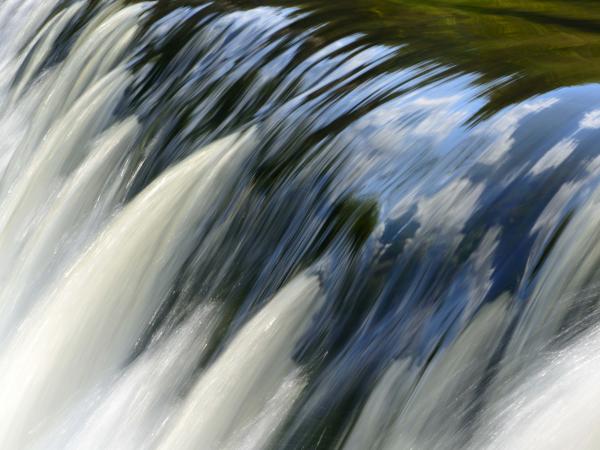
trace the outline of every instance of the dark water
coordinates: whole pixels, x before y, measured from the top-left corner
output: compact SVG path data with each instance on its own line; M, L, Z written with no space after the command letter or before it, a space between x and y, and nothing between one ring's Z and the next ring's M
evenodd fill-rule
M218 0L213 2L172 0L150 3L139 20L141 25L128 49L128 70L133 74L114 118L136 114L143 130L131 151L138 164L129 172L124 203L132 199L163 172L204 145L233 132L255 126L259 136L234 193L211 211L210 226L224 231L218 240L207 241L203 230L156 317L130 359L136 358L157 330L176 326L202 298L217 299L226 311L198 371L216 359L234 334L289 280L308 267L319 275L325 299L294 351L293 357L310 381L271 445L275 448L329 449L351 444L363 412L375 421L356 448L460 448L473 445L489 404L495 402L498 379L516 377L546 351L562 349L595 324L598 307L597 203L600 162L600 6L596 1L371 0L319 1ZM66 25L37 72L39 76L61 64L86 25L95 18L103 2L90 0ZM375 389L399 362L406 365L383 408L366 409ZM482 316L484 325L474 337L468 334ZM17 85L29 63L26 59L13 84ZM54 13L71 4L64 1Z

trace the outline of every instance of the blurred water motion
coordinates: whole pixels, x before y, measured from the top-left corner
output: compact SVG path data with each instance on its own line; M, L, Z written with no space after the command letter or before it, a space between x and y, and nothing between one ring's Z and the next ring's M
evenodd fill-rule
M600 390L594 381L600 354L598 335L600 247L600 4L590 0L371 0L337 1L246 0L186 1L6 0L0 2L0 273L0 447L8 449L459 449L597 449Z

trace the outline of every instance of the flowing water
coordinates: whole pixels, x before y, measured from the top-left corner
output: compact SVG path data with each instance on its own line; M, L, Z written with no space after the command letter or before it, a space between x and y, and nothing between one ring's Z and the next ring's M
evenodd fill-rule
M416 449L600 449L600 389L595 377L600 369L600 4L594 0L163 0L0 0L0 449L224 449Z

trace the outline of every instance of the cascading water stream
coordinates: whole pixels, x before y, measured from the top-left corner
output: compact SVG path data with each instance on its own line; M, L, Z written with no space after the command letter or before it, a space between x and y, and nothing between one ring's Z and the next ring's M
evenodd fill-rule
M213 449L597 449L600 392L594 380L600 354L600 146L600 8L592 2L541 1L369 0L344 1L242 0L0 0L0 359L0 449Z

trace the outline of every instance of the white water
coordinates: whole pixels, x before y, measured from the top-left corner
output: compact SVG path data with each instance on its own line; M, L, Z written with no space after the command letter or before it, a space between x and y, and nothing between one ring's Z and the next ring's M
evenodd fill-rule
M0 75L0 131L3 137L0 153L0 448L141 449L262 449L269 445L307 385L307 377L290 357L321 296L317 277L304 273L289 282L228 341L213 360L199 368L224 315L219 299L203 299L193 313L173 330L164 329L141 355L129 361L197 240L203 236L215 207L233 193L257 137L254 129L242 131L204 147L163 174L127 204L125 198L127 173L136 169L134 154L141 127L139 117L115 118L116 109L131 78L126 60L147 3L104 5L82 33L64 61L35 78L62 29L84 6L80 1L53 17L36 36L32 35L57 2L37 0L5 0L0 8ZM597 195L575 216L541 274L542 281L509 346L500 374L483 398L485 413L472 432L471 448L510 449L600 449L597 406L600 396L595 377L599 369L600 331L589 332L561 352L548 352L525 372L530 357L540 357L550 336L556 333L599 264ZM481 310L464 332L424 372L412 361L402 360L390 366L369 398L345 444L346 449L460 448L469 407L479 399L470 382L482 377L494 349L513 316L503 299ZM24 45L33 54L18 83L11 90L7 85L24 56L17 51Z
M516 302L507 295L482 309L453 344L434 359L422 374L418 365L404 360L398 361L390 367L372 392L344 447L349 450L367 448L390 449L452 449L459 448L501 450L558 449L574 449L591 450L600 448L600 432L598 428L600 395L597 378L600 367L600 330L596 327L580 332L598 319L597 286L588 283L598 275L600 256L599 221L600 190L596 190L572 218L540 273L541 281L533 292L526 309L514 331L491 382L484 392L476 392L470 383L481 379L495 348L513 317L509 304ZM482 412L477 418L469 417L469 406L479 401ZM579 336L561 347L552 340L556 336ZM396 411L397 417L390 417L388 411Z
M15 336L11 338L0 358L0 395L4 400L6 416L0 412L0 441L10 443L14 448L22 445L23 436L52 411L64 407L74 393L89 387L105 376L109 376L123 364L163 299L192 247L194 230L202 227L202 219L209 215L210 208L221 192L228 191L239 163L243 160L243 146L250 147L251 132L241 137L234 136L212 144L165 173L114 218L85 252L42 297L43 301L31 312Z
M421 368L409 361L401 360L390 366L371 395L346 444L345 450L357 450L365 448L398 449L444 449L463 448L461 424L477 395L470 384L480 378L488 363L497 342L508 324L509 315L505 300L500 300L483 308L457 340L421 373ZM397 417L390 415L388 411L397 411Z
M128 166L126 156L138 129L138 125L135 119L129 119L123 123L115 126L109 130L98 140L89 156L69 178L55 197L48 201L43 226L36 226L28 236L21 249L19 258L7 259L8 254L3 255L6 266L7 280L0 290L0 337L4 336L19 321L35 299L37 294L59 270L65 270L69 260L75 256L77 251L81 251L114 210L119 201L119 192L123 186L124 173ZM5 249L15 241L3 244Z
M82 404L80 410L76 409L74 414L65 421L65 429L71 431L60 440L53 433L49 434L55 441L43 442L45 447L81 449L111 449L124 448L139 449L154 446L168 422L169 417L178 406L179 398L198 363L204 355L221 316L220 307L214 303L204 303L171 335L161 336L153 346L134 363L118 374L114 381Z
M229 348L210 368L193 389L173 427L159 447L163 449L218 449L231 447L238 448L232 441L245 442L244 448L263 448L253 439L265 440L285 418L285 410L291 407L303 384L292 374L294 365L290 358L296 338L301 332L319 291L317 277L300 276L279 292L266 308L257 315L232 341ZM259 428L270 433L255 432L255 438L240 436L239 428L249 428L249 424L259 422ZM271 397L271 404L261 413L269 402ZM267 411L270 407L276 411Z
M600 413L597 408L600 401L600 389L597 382L597 375L600 370L600 334L598 330L594 330L587 336L563 351L550 356L547 362L540 367L506 397L498 399L492 410L495 418L484 425L471 448L475 449L484 448L491 450L513 449L518 450L538 449L559 450L570 448L581 450L594 450L600 448Z
M234 338L187 395L187 390L222 315L215 302L203 302L187 320L171 332L163 331L149 348L132 363L127 363L199 236L203 236L214 209L234 191L244 163L253 147L254 130L237 133L207 146L165 172L128 204L123 205L126 176L135 169L132 157L140 126L135 116L115 123L114 111L129 80L124 58L146 3L123 8L115 4L105 6L82 33L65 60L37 79L33 78L63 27L84 5L77 2L47 23L28 48L32 55L18 83L10 92L3 85L0 100L6 107L0 126L7 137L2 148L2 182L0 191L0 339L3 343L0 353L0 447L10 449L33 448L170 448L169 441L182 441L193 447L210 435L211 442L233 448L259 448L266 444L304 387L304 378L289 357L319 290L316 278L302 275L287 286ZM45 12L27 3L5 2L0 8L0 24L15 10L31 30L42 21ZM4 73L13 72L22 58L15 49L2 52ZM204 428L197 428L194 419L204 423ZM36 9L40 17L25 14Z
M598 306L595 300L599 286L588 283L597 276L600 259L600 190L595 190L569 223L540 274L542 281L534 292L527 309L509 344L496 381L490 390L487 410L481 421L481 429L475 438L473 448L509 449L556 449L573 448L588 450L600 448L600 432L598 428L600 392L596 379L600 366L600 333L596 325L583 334L577 330L598 320ZM560 351L553 348L552 335L579 335Z

